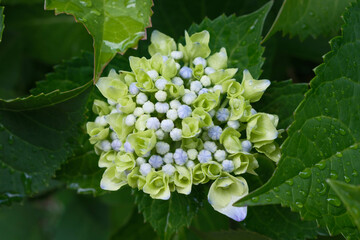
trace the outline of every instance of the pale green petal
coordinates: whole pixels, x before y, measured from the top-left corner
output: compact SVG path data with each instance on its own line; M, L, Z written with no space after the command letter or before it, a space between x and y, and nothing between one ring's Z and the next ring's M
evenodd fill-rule
M237 73L238 69L236 68L231 68L227 69L221 69L216 71L216 72L209 74L209 77L214 85L223 83L225 81L233 78L236 73Z
M246 216L247 211L246 207L235 207L231 205L243 197L248 194L248 187L247 183L244 178L240 177L235 177L225 172L223 172L219 178L211 185L208 195L208 200L215 210L237 221L242 221Z
M176 187L176 191L179 193L187 195L190 194L192 187L192 172L187 168L183 166L177 166L179 165L175 166L176 170L174 174L174 183Z
M212 118L204 109L197 107L199 108L195 108L192 112L192 117L198 119L200 122L200 127L208 127L213 125Z
M119 189L123 186L127 184L126 178L126 174L123 172L119 172L117 171L115 166L113 166L111 167L106 169L103 175L100 183L100 187L105 190L114 191L118 190Z
M238 98L243 92L244 91L243 88L239 82L238 82L234 79L231 79L224 81L222 84L223 91L227 93L228 98Z
M163 65L163 58L161 54L159 53L157 53L151 57L150 61L152 69L157 71L158 73L162 71L161 70Z
M203 142L200 138L196 137L192 138L184 138L182 139L182 143L181 148L184 149L195 149L202 150L203 148Z
M237 120L241 119L244 115L247 109L250 108L251 111L251 105L241 96L236 97L238 98L232 98L229 100L230 112L230 116L229 120Z
M255 144L254 146L258 152L263 153L269 158L275 162L278 163L281 157L281 154L279 145L275 142L271 142L266 144L261 144L261 146L258 145L260 144Z
M170 37L156 30L155 29L152 33L151 38L151 43L149 46L148 50L151 56L153 56L157 53L159 53L166 56L170 55L171 52L176 50L176 44L173 38Z
M90 138L89 140L91 144L95 144L99 141L103 140L107 138L109 134L109 128L105 128L99 124L94 122L88 122L86 125L88 136L89 134Z
M201 167L203 171L209 179L213 180L218 178L221 175L222 171L222 167L220 163L213 161L212 161L205 163L201 164Z
M151 70L151 64L150 60L149 60L144 57L140 58L138 57L130 56L129 59L130 66L132 71L136 74L137 74L139 70L146 71L144 72Z
M193 182L195 185L207 183L209 180L209 179L206 174L203 168L201 163L197 163L193 169Z
M139 190L143 189L143 185L144 186L146 182L146 178L139 172L139 167L135 167L127 176L128 185L133 188L138 188Z
M132 96L128 95L126 96L120 97L117 102L120 104L119 110L127 114L133 113L134 110L136 106L136 104L133 100Z
M114 165L117 153L114 151L111 151L107 152L102 152L99 160L98 165L101 168L106 167L110 167Z
M136 120L135 127L138 131L144 131L146 128L146 124L147 120L152 116L149 115L142 115Z
M250 118L246 129L247 139L254 143L269 141L276 139L278 136L278 132L276 129L277 120L278 118L272 115L267 114L263 113L257 113Z
M242 148L241 142L239 138L240 138L241 134L237 131L234 129L230 127L227 127L222 133L220 137L220 143L223 144L223 145L227 152L232 153L230 154L241 152Z
M121 97L127 95L128 91L128 86L122 81L118 78L106 77L102 77L97 81L96 85L97 87L104 97L111 100L115 102Z
M116 133L118 137L121 142L125 142L125 140L128 135L128 134L132 132L134 127L133 126L129 126L125 124L126 115L119 113L115 113L108 115L106 118L106 120L111 127L113 128Z
M204 31L197 33L196 33L191 36L190 37L186 31L185 32L185 41L186 45L179 44L179 50L183 52L184 56L183 58L184 62L190 63L194 59L197 57L207 58L210 55L211 51L208 45L210 37L210 36L209 32L204 30Z
M137 71L136 76L137 83L136 85L141 91L146 92L154 92L158 90L155 88L155 84L153 80L150 77L144 70L141 69Z
M165 87L165 90L170 98L175 99L179 98L183 96L185 92L183 84L182 86L179 86L169 82Z
M110 111L110 107L109 104L103 101L95 99L93 105L92 109L94 113L100 116L109 114L111 110Z
M154 130L145 130L147 131L143 131L131 134L128 136L127 140L131 145L135 152L138 156L143 156L154 148L156 143L156 136Z
M211 67L216 70L223 69L227 68L227 63L228 59L226 50L225 48L221 48L220 51L210 56L207 60L208 66Z
M168 200L170 198L169 177L168 175L164 174L164 172L162 171L151 171L146 177L146 182L143 188L143 191L148 194L153 198L156 199Z
M193 75L196 79L200 79L204 74L204 66L201 64L196 65L192 70L193 70Z
M200 132L201 130L200 125L200 121L196 118L190 117L188 117L182 120L182 138L191 138L197 136Z
M117 171L121 172L125 171L129 171L133 169L134 168L136 164L134 155L131 153L123 153L119 152L116 157L115 160L115 165L117 169Z
M163 78L164 77L166 79L170 79L176 76L177 72L176 64L174 59L170 58L165 62L164 62L161 68L161 72L160 72Z
M214 92L216 93L212 93L210 92L199 95L193 103L193 106L196 108L201 108L203 109L207 112L211 111L213 109L218 106L220 99L220 92L218 91Z
M265 91L270 85L271 82L268 80L257 80L253 79L253 78L248 70L244 70L243 73L243 78L242 83L241 83L244 89L244 91L243 95L246 99L251 101L249 102L254 102L259 101Z
M233 161L234 165L234 174L238 175L247 172L252 174L257 175L255 171L254 170L259 166L257 161L254 155L249 153L237 153L231 157Z

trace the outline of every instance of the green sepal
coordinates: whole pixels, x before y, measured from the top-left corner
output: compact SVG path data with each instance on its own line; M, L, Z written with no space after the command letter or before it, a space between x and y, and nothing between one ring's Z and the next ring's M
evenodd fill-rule
M192 111L192 117L198 119L200 122L200 127L208 127L213 125L212 118L203 108L198 108L200 107L196 108Z
M151 70L151 61L147 59L144 57L140 58L138 57L130 56L129 58L129 62L131 70L135 73L135 75L137 74L139 70L146 71L144 72Z
M220 95L220 91L217 91L213 93L212 92L204 93L198 96L193 103L193 106L196 108L201 108L205 110L207 112L211 111L213 109L218 106L219 102Z
M119 113L114 113L109 115L105 118L108 123L112 128L114 130L118 137L121 142L125 142L126 138L128 135L128 134L132 132L134 127L133 126L129 126L125 124L126 115Z
M236 130L230 127L227 127L222 133L220 136L220 143L223 145L227 152L228 152L232 154L241 152L242 148L241 142L239 138L240 138L241 134Z
M203 148L203 142L200 138L196 137L192 138L184 138L182 139L182 143L181 148L184 149L193 149L202 150Z
M108 115L111 111L109 104L103 101L96 99L95 99L92 107L92 111L96 114L100 116L104 115Z
M187 168L183 166L177 166L179 165L175 166L176 170L174 174L174 178L173 178L176 189L177 192L183 194L187 195L191 193L192 185L192 172Z
M174 59L170 58L169 58L162 64L161 71L161 75L166 79L170 79L176 76L176 75L178 71L176 67L176 63Z
M260 144L255 144L254 146L258 152L263 153L269 158L275 162L278 163L281 157L281 153L279 145L275 142L269 142L271 143L264 144L260 146L257 146Z
M111 167L107 168L104 173L101 180L100 185L102 189L110 191L115 191L119 189L123 186L127 184L125 172L118 172L115 165Z
M197 163L193 169L193 183L196 185L200 184L204 184L208 182L209 180L209 179L204 170L201 163Z
M151 57L150 62L152 69L157 71L158 73L161 72L162 67L164 62L162 55L159 53L157 53Z
M202 64L200 64L196 65L193 69L193 75L196 79L200 79L204 74L204 68Z
M230 79L225 81L222 83L223 92L226 92L228 98L236 98L240 96L244 91L244 90L240 83L238 82L234 79Z
M213 180L218 178L221 175L222 171L222 165L217 162L213 161L209 161L211 162L203 163L202 162L201 167L203 171L209 179Z
M241 152L231 156L232 161L233 159L234 167L234 174L239 175L247 172L254 175L257 175L255 171L254 170L259 167L259 166L258 162L253 154Z
M276 127L278 123L278 118L276 115L272 115L264 113L257 113L250 118L247 125L246 131L247 139L254 143L258 143L262 142L271 141L277 138L278 134Z
M102 151L98 164L99 168L110 167L114 165L117 154L116 152L112 150L113 151L103 152Z
M243 73L243 77L241 85L243 86L244 90L243 95L246 99L251 101L249 102L256 102L260 100L262 96L266 89L270 86L271 82L268 80L257 80L253 79L253 78L248 70L244 70Z
M200 132L201 131L200 122L197 118L192 117L188 117L182 120L182 138L191 138L197 136Z
M133 188L138 188L138 190L142 190L146 182L146 178L142 175L141 176L140 170L139 172L140 167L135 167L127 176L127 181L129 186Z
M210 56L207 60L208 66L211 67L216 70L225 69L227 68L227 64L228 58L227 53L225 48L221 48L220 51Z
M149 53L152 57L153 56L157 53L159 53L165 56L169 56L171 52L176 50L176 44L173 38L170 37L156 30L154 30L151 35L151 43L148 48Z
M222 69L218 70L215 72L208 75L214 85L221 84L225 81L233 78L237 72L239 70L236 68L231 68L227 69Z
M204 31L197 33L196 33L191 36L188 35L187 31L185 31L185 47L181 44L178 45L179 50L183 52L184 56L183 58L184 62L189 63L194 59L197 57L207 58L210 55L211 51L208 45L210 39L210 35L208 31L204 30Z
M131 145L135 152L138 156L143 156L154 148L156 143L156 136L154 130L145 130L147 131L142 131L128 135L127 140Z
M123 153L119 152L116 157L115 160L115 164L117 171L121 172L125 171L129 171L133 169L134 168L136 164L134 155L131 153Z
M86 125L88 136L89 134L90 138L89 140L91 144L95 144L99 141L103 140L107 138L109 134L109 128L105 128L99 124L94 122L88 122Z
M247 112L251 111L251 105L246 101L245 101L244 97L240 96L236 97L238 98L231 98L229 101L230 111L230 115L229 120L237 120L241 119L244 115L247 110Z
M137 83L136 85L141 91L146 92L154 92L158 90L155 88L155 84L153 80L150 77L144 70L140 69L136 72L136 77Z
M121 81L118 75L115 76L117 77L101 77L96 84L97 87L103 96L112 101L115 102L121 97L127 95L128 91L128 87L125 82Z
M130 95L125 95L127 96L120 97L117 102L120 105L119 110L127 114L133 113L134 110L136 106L136 104L133 100L132 96Z
M163 171L151 171L146 177L146 182L143 188L143 191L151 196L152 198L157 199L167 200L170 198L169 177L170 176L166 175Z
M165 90L170 98L175 99L179 98L183 96L185 92L184 87L183 85L179 86L169 82L165 87Z
M137 131L144 131L146 128L146 124L147 120L152 116L146 114L144 115L142 115L136 120L135 127Z

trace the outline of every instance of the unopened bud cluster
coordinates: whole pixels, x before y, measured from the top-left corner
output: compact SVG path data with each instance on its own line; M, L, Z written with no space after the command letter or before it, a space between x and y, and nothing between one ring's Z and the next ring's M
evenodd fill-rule
M155 30L151 37L151 43L149 47L150 59L133 57L128 58L132 72L121 71L117 74L113 69L107 77L100 78L96 85L107 101L94 100L93 110L98 116L95 121L86 123L91 143L95 145L95 152L100 155L99 166L106 168L101 181L101 188L108 190L117 190L125 184L143 191L156 199L168 199L173 191L183 194L190 194L193 185L206 183L210 180L215 180L209 192L209 202L219 211L248 193L247 182L240 175L247 172L253 174L258 165L255 155L261 153L277 162L280 157L279 147L274 141L278 135L276 128L278 121L278 116L257 112L250 104L259 100L271 82L267 80L255 80L247 70L243 71L242 82L235 78L238 68L227 68L228 57L225 49L210 55L209 40L209 33L205 31L190 36L185 32L185 45L180 44L176 47L175 40ZM229 189L234 197L224 204L219 189ZM223 213L237 220L243 219L242 213Z

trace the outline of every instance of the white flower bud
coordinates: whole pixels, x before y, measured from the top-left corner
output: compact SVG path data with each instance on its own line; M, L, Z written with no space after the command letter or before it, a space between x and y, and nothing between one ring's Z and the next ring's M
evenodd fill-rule
M206 163L212 160L211 152L207 150L201 150L198 155L198 159L200 163Z
M97 118L96 116L95 123L101 124L99 125L104 126L108 125L108 124L105 117L106 116L98 116Z
M162 140L163 140L165 135L163 131L160 129L155 132L155 133L157 137L157 139Z
M180 86L184 84L184 81L179 77L175 77L172 79L172 83L176 85L179 85Z
M170 54L170 55L173 59L178 60L183 58L183 52L179 51L172 51Z
M194 102L197 97L197 96L194 92L190 92L183 95L185 96L182 97L182 101L186 104L189 105Z
M144 114L144 112L143 108L139 107L136 107L134 110L133 114L137 117L138 117Z
M209 75L215 72L215 70L214 69L210 67L206 67L205 70L205 74L208 75Z
M148 119L146 123L146 127L149 129L157 130L160 126L160 122L159 119L155 117L152 117Z
M163 172L168 175L171 176L175 173L176 170L174 166L170 164L167 164L163 166L162 169Z
M216 116L216 117L220 122L224 122L227 121L230 115L230 111L226 108L221 108L217 111Z
M199 81L192 81L190 85L190 90L194 92L199 92L203 87L202 83Z
M168 119L170 119L174 121L178 118L177 110L173 109L170 109L167 113L167 115L166 115Z
M177 128L173 128L175 129L171 130L170 134L170 138L171 137L173 141L180 141L182 138L182 130Z
M184 79L190 79L192 76L192 69L188 67L185 66L181 68L179 72L179 75Z
M167 83L168 85L168 81L166 79L162 78L161 78L157 80L156 79L155 86L156 88L160 90L164 90L166 85Z
M213 109L208 112L211 117L214 117L216 113L217 112Z
M176 149L174 154L173 155L174 160L176 164L180 165L184 165L188 159L187 153L183 150L179 148L177 149Z
M160 153L158 154L163 155L169 152L170 149L170 145L167 143L163 142L159 141L161 142L157 142L156 145L156 149L157 153Z
M128 126L132 126L134 125L136 121L136 117L132 114L129 115L128 114L125 120L125 124Z
M227 122L228 126L232 128L237 129L240 127L240 122L236 120L232 120Z
M116 151L120 151L120 149L122 145L121 141L118 139L116 139L112 141L111 145L112 149Z
M114 105L118 104L117 103L109 99L107 99L108 104L113 106Z
M173 109L178 109L181 105L180 101L176 100L172 100L170 103L170 107Z
M179 63L175 62L176 69L179 70L181 66Z
M196 57L193 61L194 66L195 65L199 65L200 64L204 66L202 67L206 67L207 63L206 65L206 60L204 58L200 57Z
M155 98L160 102L161 102L165 101L167 97L167 93L164 91L161 90L155 93Z
M163 161L168 164L174 163L173 162L173 153L166 153L163 158Z
M207 87L211 85L211 81L209 77L205 75L203 76L202 76L200 80L201 84L205 87Z
M233 161L229 160L225 160L222 162L223 170L227 172L232 172L234 169L234 165Z
M190 169L194 168L195 166L195 165L194 161L191 160L186 162L186 167Z
M116 133L115 132L111 132L110 134L110 138L113 140L118 139L118 137Z
M134 150L129 142L125 142L124 144L124 148L125 152L129 153L133 153L134 151Z
M145 163L146 163L146 160L144 158L140 157L139 156L136 160L137 165L140 166Z
M214 157L217 161L221 162L225 160L226 159L226 155L227 155L225 151L223 150L218 150L214 153Z
M155 108L154 104L152 102L148 101L144 103L143 106L143 111L146 113L150 113L154 112Z
M155 108L158 113L166 113L169 109L169 105L168 103L158 102L155 104Z
M213 91L216 92L218 90L221 92L219 93L223 93L223 89L221 85L216 85L213 87Z
M140 105L143 105L148 99L147 95L143 93L139 93L136 97L136 103Z
M174 128L174 124L173 121L169 119L166 119L162 121L161 124L161 129L165 132L172 132L170 131Z
M152 155L149 160L149 162L153 168L160 168L163 164L163 160L161 156L157 155Z
M195 160L197 158L198 152L196 149L189 149L187 152L188 156L190 160Z
M108 140L104 140L100 142L99 148L104 151L106 152L111 150L111 144Z
M210 91L206 88L202 88L198 93L198 95L200 95L208 92Z
M219 140L220 138L221 133L222 135L222 131L221 127L217 126L212 126L214 127L210 127L208 131L208 136L213 140Z
M140 91L136 85L136 83L134 82L130 84L129 88L129 92L133 95L137 95L139 92Z
M155 70L149 70L151 71L147 71L147 73L152 80L154 80L159 76L157 71Z
M140 173L144 176L147 176L151 171L152 167L149 163L145 163L140 166L140 171L139 169Z
M185 105L181 105L178 109L177 111L178 115L179 118L183 119L190 116L192 112L191 108L189 106Z
M213 153L217 150L217 146L215 142L210 141L206 141L204 144L204 149L210 151L212 153Z
M252 143L250 141L246 140L244 141L242 141L242 151L246 152L250 152L250 151L252 147Z

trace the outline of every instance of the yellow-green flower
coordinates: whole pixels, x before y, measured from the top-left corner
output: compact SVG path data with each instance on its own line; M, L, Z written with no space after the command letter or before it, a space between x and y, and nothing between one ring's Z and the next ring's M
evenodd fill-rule
M176 187L176 191L179 193L187 195L190 194L192 187L192 172L187 168L183 166L176 166L175 168L176 170L174 174L174 183Z
M164 77L166 79L170 79L176 76L177 72L176 64L174 60L174 59L169 58L167 61L162 64L161 73L162 77Z
M176 50L176 44L173 38L170 37L156 30L155 29L152 33L151 38L151 43L149 46L148 50L151 56L153 56L157 53L159 53L162 55L169 56L172 51Z
M267 141L271 141L277 138L278 134L276 127L278 123L278 118L276 115L272 115L264 113L257 113L250 118L246 129L247 139L254 143L262 142Z
M168 175L164 174L164 172L162 171L151 171L146 177L146 182L143 188L143 192L150 194L151 197L155 199L159 199L166 200L170 198L169 177Z
M257 175L255 171L254 170L259 166L257 161L254 155L249 153L245 153L241 152L242 153L238 153L232 156L232 158L234 165L234 173L237 175L242 174L246 172L256 175Z
M115 164L117 171L122 172L126 170L127 171L128 171L132 170L135 166L136 165L134 155L131 153L123 153L119 152L116 157L115 160Z
M86 125L88 136L89 134L90 138L89 140L91 144L95 144L99 141L103 140L107 138L109 134L109 128L105 128L99 124L94 122L88 122Z
M117 154L115 151L111 151L107 152L102 152L98 163L98 166L102 168L105 167L110 167L114 165Z
M208 176L206 174L205 169L202 168L202 164L200 163L197 163L193 169L193 182L195 185L207 183L209 180Z
M235 177L225 172L224 171L217 180L213 182L210 188L208 195L208 202L212 205L214 209L227 216L237 221L242 221L246 217L247 211L247 207L236 207L232 206L233 204L244 196L248 194L248 187L247 183L244 178L240 177Z
M119 79L119 77L114 78L112 77L102 77L97 81L96 85L102 95L114 102L117 102L118 99L123 96L126 96L128 92L128 86L124 82Z
M136 85L141 91L148 92L152 92L156 91L155 84L154 82L146 72L141 69L137 71L136 76L137 83Z
M235 79L231 79L223 82L222 85L223 91L227 93L227 97L230 98L236 98L240 96L243 92L244 91L243 88L239 82L238 83Z
M192 117L198 119L200 122L200 127L208 127L213 125L212 119L211 117L204 109L200 108L195 108L192 112Z
M97 100L94 100L94 103L92 109L94 113L99 115L100 116L109 114L111 110L110 109L109 104L106 103L106 102L99 100L95 99Z
M190 36L189 36L187 32L185 30L185 41L186 45L184 46L181 44L178 45L179 50L183 52L184 54L183 60L186 62L190 62L197 57L207 58L210 54L211 51L208 45L210 37L209 32L207 31L203 31L199 33L196 33Z
M143 177L139 171L140 167L135 167L127 176L127 181L130 187L134 188L138 188L140 190L142 189L146 182L146 178L144 176Z
M136 106L136 103L135 103L130 95L126 95L119 98L117 102L120 104L119 110L124 113L129 114L133 112Z
M172 83L170 83L166 85L165 89L168 94L171 98L176 99L183 96L184 94L184 86L179 86Z
M191 138L196 136L201 130L200 125L200 121L196 118L192 117L188 117L182 120L182 137L185 138Z
M253 78L248 70L244 70L243 73L243 79L241 85L243 86L244 90L243 96L251 102L254 102L259 101L265 91L270 85L270 81L268 80L257 80L253 79Z
M209 162L201 164L201 167L203 171L209 179L213 180L218 178L221 174L222 170L222 167L218 162L212 161Z
M156 143L156 136L154 132L154 130L148 130L144 131L131 134L128 136L127 140L131 145L135 152L138 156L143 156L154 148Z
M242 149L242 147L240 139L239 139L241 135L239 132L234 129L230 127L227 127L222 133L220 137L220 142L228 152L232 154L240 152Z
M263 144L261 143L255 144L254 146L258 152L263 153L269 158L275 162L277 163L280 159L281 158L281 154L279 145L275 142L270 142L268 143Z
M210 67L211 67L216 70L223 69L227 68L227 63L228 59L226 50L225 48L221 48L220 51L212 55L207 59L208 65Z
M217 91L213 93L210 92L199 95L193 103L193 106L196 108L201 108L207 112L213 109L218 106L220 98L220 93L221 92Z
M119 189L123 186L127 184L125 172L121 172L117 171L116 166L113 166L106 169L103 175L100 183L100 187L105 190L114 191L118 190Z
M221 69L216 71L216 72L209 74L209 78L210 78L213 84L221 84L225 81L233 78L236 73L237 73L238 69L236 68L230 68L228 69Z
M107 116L106 119L108 123L116 133L118 137L121 142L124 142L129 133L130 133L133 131L134 127L132 126L127 126L125 123L126 115L119 113L114 113Z

